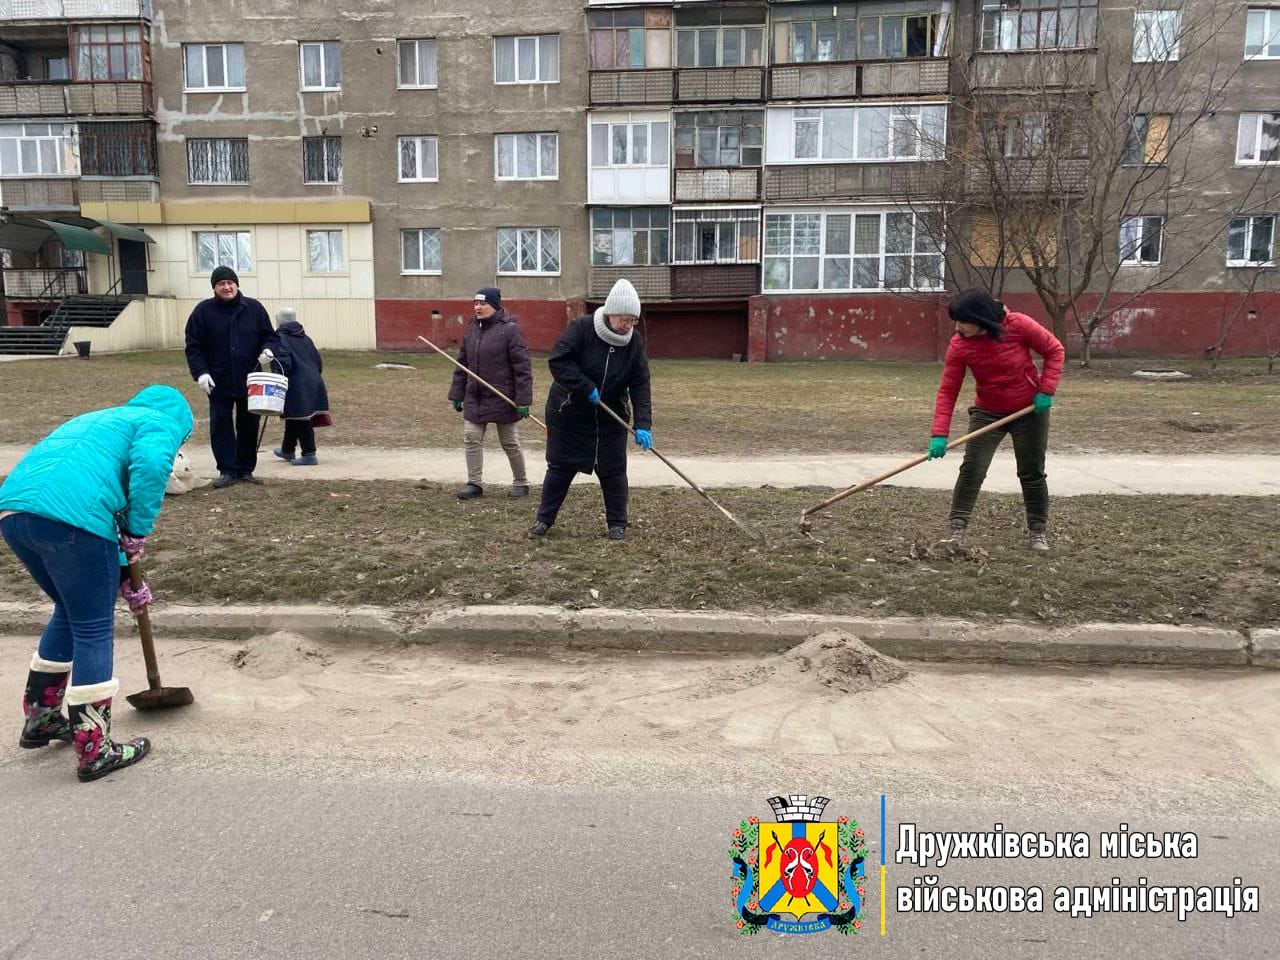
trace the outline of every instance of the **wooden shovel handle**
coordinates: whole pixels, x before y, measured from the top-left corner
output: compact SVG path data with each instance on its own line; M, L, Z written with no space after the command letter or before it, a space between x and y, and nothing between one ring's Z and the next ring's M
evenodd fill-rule
M154 646L153 637L148 608L144 607L135 617L138 623L149 686L151 690L159 690L162 686ZM129 561L128 570L131 587L135 591L141 589L144 583L142 573L136 562Z

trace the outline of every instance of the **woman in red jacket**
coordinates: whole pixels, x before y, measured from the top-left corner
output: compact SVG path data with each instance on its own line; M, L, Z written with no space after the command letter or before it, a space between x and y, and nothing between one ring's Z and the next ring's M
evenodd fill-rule
M1053 334L1026 314L1013 313L983 290L973 289L959 294L947 307L957 330L949 345L936 401L928 459L945 456L950 421L967 369L972 371L976 383L974 405L969 408L969 431L976 430L1032 404L1035 412L968 442L953 493L949 524L954 537L964 534L993 455L1006 434L1011 434L1030 535L1030 550L1047 552L1048 489L1044 467L1049 428L1049 415L1064 363L1065 349ZM1033 351L1043 357L1043 370L1038 370L1031 356Z

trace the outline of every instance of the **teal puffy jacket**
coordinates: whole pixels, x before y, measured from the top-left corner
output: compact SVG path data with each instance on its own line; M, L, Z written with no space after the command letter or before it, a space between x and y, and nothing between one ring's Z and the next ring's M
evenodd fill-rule
M56 520L115 542L122 531L143 537L153 532L178 449L192 433L193 414L183 395L171 386L155 385L145 388L123 406L86 413L59 426L25 455L0 487L0 511L25 512Z

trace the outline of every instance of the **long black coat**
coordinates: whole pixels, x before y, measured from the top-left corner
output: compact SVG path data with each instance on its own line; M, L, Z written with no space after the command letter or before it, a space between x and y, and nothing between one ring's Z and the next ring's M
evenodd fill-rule
M518 405L527 406L533 402L533 379L527 344L518 326L517 318L500 309L489 318L473 320L465 330L457 361L494 386ZM514 408L463 372L455 369L448 396L450 400L462 400L464 419L473 423L513 423L521 419Z
M258 357L274 331L266 311L258 301L238 293L234 299L225 303L214 297L202 301L192 310L185 329L185 351L190 373L194 380L206 373L212 376L215 385L211 395L218 398L239 399L247 397L247 375L259 370Z
M316 413L329 413L329 401L322 375L323 363L319 351L297 321L287 321L281 325L268 344L277 361L271 365L290 379L283 412L285 419L310 420Z
M547 463L587 473L596 472L607 475L625 471L628 431L588 401L593 388L599 389L602 401L625 420L632 421L635 429L652 429L652 415L649 366L642 339L637 331L627 346L615 348L601 339L594 330L594 315L588 314L573 322L560 337L547 361L554 379L546 404L546 419L548 424Z

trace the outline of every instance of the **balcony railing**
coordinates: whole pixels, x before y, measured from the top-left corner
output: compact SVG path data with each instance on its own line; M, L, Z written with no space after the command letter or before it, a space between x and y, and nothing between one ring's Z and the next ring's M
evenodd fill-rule
M1082 194L1088 184L1089 160L1083 157L1071 158L1044 157L1036 159L1005 159L996 171L975 166L968 171L967 188L971 193L996 199L1003 197L1069 196Z
M702 202L757 201L760 196L760 169L753 168L742 168L676 169L675 174L675 202Z
M674 99L674 71L667 69L652 70L591 70L589 77L590 103L596 105L671 103Z
M929 184L928 175L937 175L926 162L862 163L771 166L765 168L763 192L765 201L777 201L839 199L884 199L903 195L903 191L910 191L909 195L916 195Z
M61 298L86 292L84 272L78 268L56 268L52 269L3 269L5 296L10 299L20 299Z
M758 264L700 264L696 265L677 265L672 267L672 298L720 299L748 297L760 292Z
M676 71L675 100L682 103L738 102L743 101L752 102L764 100L764 67L724 67L720 68L684 68Z
M769 68L769 95L771 99L813 99L946 94L950 88L949 62L944 59L929 58L923 59L856 62L829 62L775 65Z
M14 211L30 212L67 210L74 211L83 203L96 202L153 202L159 199L158 182L147 179L108 179L4 178L0 180L0 203Z
M1092 89L1096 85L1097 53L1093 49L1065 50L1029 51L1013 53L989 52L978 53L973 57L971 68L974 88L980 90L1036 90L1060 88Z
M0 0L0 21L76 19L151 19L151 0Z
M671 296L671 268L667 266L592 266L589 271L589 296L594 299L604 299L618 279L625 278L631 282L642 300L669 300Z
M154 113L152 84L137 81L69 83L57 81L24 81L0 83L0 117L36 118L66 116L147 115Z

